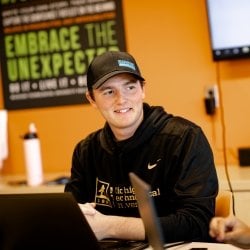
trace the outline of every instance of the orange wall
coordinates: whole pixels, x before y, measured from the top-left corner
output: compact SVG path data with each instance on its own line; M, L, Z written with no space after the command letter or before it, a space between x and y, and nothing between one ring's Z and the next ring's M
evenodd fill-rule
M203 100L205 86L218 83L221 90L226 129L226 137L228 162L234 164L238 162L237 155L237 148L241 146L250 146L250 60L239 60L216 63L212 61L205 4L205 0L160 0L156 1L148 0L139 1L131 0L123 0L125 25L128 51L134 55L146 80L146 101L153 105L163 105L167 111L176 115L180 115L192 120L202 127L210 142L214 152L216 164L223 164L222 142L221 107L217 110L217 114L212 118L206 115ZM102 126L104 121L97 111L85 104L79 105L12 111L8 112L9 152L9 157L4 163L3 174L17 174L25 172L21 135L25 133L30 122L35 122L41 139L43 163L45 172L70 171L72 152L75 144L90 132ZM2 86L0 86L0 108L3 108Z

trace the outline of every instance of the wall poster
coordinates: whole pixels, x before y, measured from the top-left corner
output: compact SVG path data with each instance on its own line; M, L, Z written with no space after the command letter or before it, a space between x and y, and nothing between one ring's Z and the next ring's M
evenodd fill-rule
M2 80L5 109L9 110L42 107L88 103L85 97L86 85L86 70L91 60L97 55L109 50L126 50L122 6L122 0L55 0L51 1L47 0L0 0L1 4L0 31L0 53Z

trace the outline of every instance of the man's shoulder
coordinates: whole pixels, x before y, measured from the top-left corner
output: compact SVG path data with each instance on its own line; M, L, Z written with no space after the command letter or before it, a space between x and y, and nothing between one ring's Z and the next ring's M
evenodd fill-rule
M174 135L182 135L183 133L192 132L196 132L196 133L201 131L201 127L192 121L180 116L173 116L168 118L168 122L167 122L162 130L163 133L166 133Z
M101 129L98 130L93 132L92 132L86 136L86 137L82 139L77 143L76 148L80 148L82 149L87 147L92 143L96 143L99 139L98 140L101 131L103 130Z

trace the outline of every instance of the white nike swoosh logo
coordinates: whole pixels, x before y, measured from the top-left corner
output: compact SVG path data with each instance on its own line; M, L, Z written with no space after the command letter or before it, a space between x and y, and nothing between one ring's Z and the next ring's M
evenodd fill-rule
M158 162L162 159L158 159L155 164L150 164L149 162L148 167L149 171L150 170L156 167Z
M152 169L157 166L157 163L155 164L150 165L152 164L148 164L148 168L149 170Z

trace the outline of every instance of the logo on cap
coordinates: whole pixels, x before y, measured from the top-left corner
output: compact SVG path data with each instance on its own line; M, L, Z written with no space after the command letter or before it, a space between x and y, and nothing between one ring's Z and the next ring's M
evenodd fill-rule
M136 69L135 64L129 61L123 60L118 60L118 65L121 67L126 67L131 69L135 71Z

